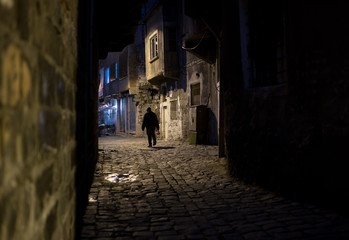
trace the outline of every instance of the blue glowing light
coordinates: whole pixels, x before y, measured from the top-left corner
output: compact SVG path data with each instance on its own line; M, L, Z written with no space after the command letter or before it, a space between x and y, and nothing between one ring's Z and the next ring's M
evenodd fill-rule
M115 78L117 78L118 77L117 64L115 64Z
M105 83L108 84L109 82L110 70L108 67L105 72Z

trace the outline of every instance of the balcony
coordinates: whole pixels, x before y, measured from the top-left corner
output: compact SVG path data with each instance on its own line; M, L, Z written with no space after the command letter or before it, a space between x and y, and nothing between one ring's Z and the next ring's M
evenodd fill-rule
M119 91L118 90L118 82L119 81L115 80L105 85L104 84L103 93L104 98L106 98L110 97L115 96L117 95Z
M129 91L130 85L129 79L128 75L124 77L119 80L117 80L119 84L119 89L118 89L120 93L124 92Z

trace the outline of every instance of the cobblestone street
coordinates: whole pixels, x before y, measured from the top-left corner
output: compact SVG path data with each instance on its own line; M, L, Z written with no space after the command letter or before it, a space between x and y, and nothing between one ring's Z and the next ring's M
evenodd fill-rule
M235 239L239 240L266 239L349 239L349 219L314 206L303 204L288 200L260 188L249 186L233 179L227 174L225 161L217 156L218 146L187 145L187 143L159 141L155 147L147 148L147 140L133 137L117 136L99 138L99 158L85 216L81 239L219 239Z

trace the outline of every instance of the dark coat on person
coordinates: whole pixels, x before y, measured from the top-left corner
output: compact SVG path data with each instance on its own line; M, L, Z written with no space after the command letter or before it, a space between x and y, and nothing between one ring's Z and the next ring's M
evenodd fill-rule
M155 127L158 131L159 129L159 123L157 117L155 113L151 111L148 111L144 116L143 120L142 129L143 131L144 129L145 128L150 129L154 129L155 131Z

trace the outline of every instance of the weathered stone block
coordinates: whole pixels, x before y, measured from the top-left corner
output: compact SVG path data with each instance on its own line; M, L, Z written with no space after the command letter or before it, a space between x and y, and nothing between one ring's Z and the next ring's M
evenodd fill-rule
M44 51L54 59L56 64L60 66L64 65L63 64L64 56L64 47L62 41L61 33L57 26L53 25L52 22L48 22L45 18L46 21L44 22L45 24L46 38L44 44L43 42Z
M41 70L40 79L40 83L39 85L41 89L40 90L40 102L47 106L52 106L56 105L57 101L57 93L56 95L57 86L56 82L58 77L55 69L54 66L50 65L44 58L40 57L39 64Z
M29 32L28 13L28 0L18 0L16 6L17 4L17 22L20 34L22 39L24 40L28 40L29 36Z
M57 147L58 139L57 128L53 128L50 126L58 126L60 116L58 112L54 111L50 111L46 110L46 111L43 110L39 112L39 133L40 145L43 146Z
M43 208L44 204L48 199L48 197L52 194L53 186L53 166L51 166L44 170L44 171L38 179L37 179L35 184L36 188L36 194L39 207L41 209Z
M45 234L45 239L52 239L52 236L54 232L57 228L57 223L58 219L57 212L57 205L55 205L48 216L46 220L45 227L45 231L44 236Z
M8 0L6 1L1 1L0 4L0 10L1 22L11 30L15 30L17 24L16 23L16 17L17 15L15 3L13 0Z
M13 107L20 103L22 103L26 100L31 89L31 81L32 83L31 73L27 61L23 57L21 51L18 46L12 44L7 47L2 56L3 60L1 66L1 85L0 94L1 92L0 100L0 104L7 106Z
M67 104L66 103L67 97L66 90L66 86L62 78L60 77L59 76L57 83L57 93L58 103L62 108L66 108Z

